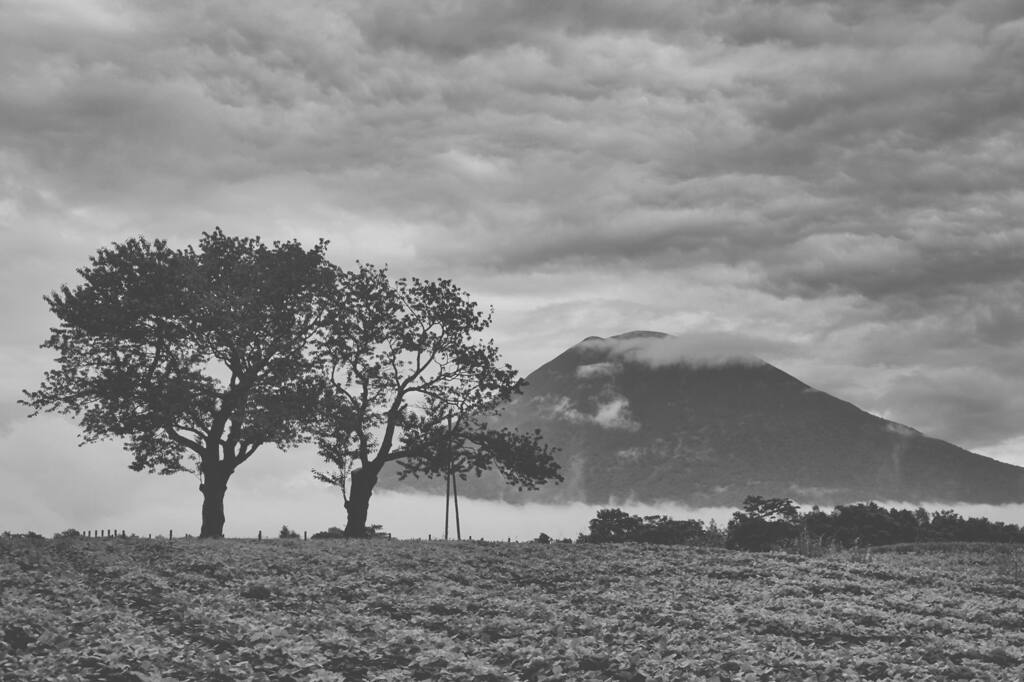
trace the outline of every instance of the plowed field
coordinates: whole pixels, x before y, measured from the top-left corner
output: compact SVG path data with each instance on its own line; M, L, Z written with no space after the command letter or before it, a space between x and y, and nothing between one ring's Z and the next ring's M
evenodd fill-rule
M984 550L947 553L851 554L812 558L780 554L759 555L715 549L635 545L515 544L397 541L30 540L0 539L0 679L207 680L669 680L1024 679L1024 587L1013 554Z

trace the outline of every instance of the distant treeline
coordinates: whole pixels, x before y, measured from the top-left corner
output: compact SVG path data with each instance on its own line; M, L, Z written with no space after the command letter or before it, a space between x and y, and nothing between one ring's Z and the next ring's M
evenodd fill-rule
M706 525L701 520L678 520L663 516L635 516L618 509L601 509L589 523L589 533L580 535L577 541L595 543L636 541L663 544L697 544L755 551L779 549L847 548L877 546L901 543L955 541L977 542L1024 543L1024 531L1019 526L977 517L965 518L950 509L930 513L922 508L912 510L881 507L874 502L838 506L828 513L815 507L804 513L791 499L750 496L734 514L724 530L712 522Z

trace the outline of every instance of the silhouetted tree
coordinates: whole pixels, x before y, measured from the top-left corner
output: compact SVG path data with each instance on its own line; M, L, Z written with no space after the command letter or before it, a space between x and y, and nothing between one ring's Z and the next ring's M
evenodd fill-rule
M580 536L579 541L596 543L626 542L631 541L658 544L690 544L702 539L705 534L703 523L698 520L676 520L666 516L653 515L642 517L629 514L615 507L614 509L601 509L589 523L589 534Z
M258 238L229 238L219 228L203 235L197 249L171 250L165 241L134 238L101 250L78 273L85 282L73 288L65 285L45 299L60 322L42 346L58 352L57 368L47 372L39 389L25 394L33 412L59 412L78 419L83 443L120 438L133 457L130 468L165 474L187 471L198 475L203 496L201 537L222 537L225 518L223 500L229 477L265 443L287 448L303 440L313 417L321 383L309 344L322 332L327 306L334 294L335 270L324 260L325 241L308 251L295 241L265 244Z
M290 529L287 525L283 525L279 533L279 539L295 539L300 537L298 532Z
M341 278L322 353L328 387L320 406L319 454L338 469L334 472L314 472L318 479L348 489L344 499L348 517L345 532L349 537L364 537L370 497L383 467L389 462L399 462L405 475L437 476L496 468L511 484L530 489L552 480L561 480L556 463L537 432L529 434L489 428L487 421L521 388L522 381L508 364L502 364L495 344L477 338L490 326L491 315L482 313L464 291L448 280L391 279L385 269L364 265Z
M589 536L586 537L586 541L594 543L601 543L635 541L643 525L643 519L638 516L632 515L617 508L598 510L595 517L589 521Z
M805 522L814 534L829 542L843 547L864 546L873 546L916 541L923 536L918 514L914 511L892 508L887 510L873 502L848 505L839 505L827 516L824 524L810 523L806 515Z
M396 460L400 468L398 476L401 481L409 476L448 477L446 489L454 499L457 530L459 526L458 502L456 480L466 480L469 474L481 475L483 471L493 468L498 470L508 484L521 490L534 489L545 480L563 480L551 455L554 450L543 444L539 430L523 433L505 428L497 429L489 428L486 419L495 414L507 398L497 398L493 405L476 405L477 394L451 395L447 400L440 400L434 395L428 395L417 412L410 412L403 430L402 449L413 454ZM446 539L448 534L446 506Z
M759 496L748 496L744 501L741 511L735 512L727 527L727 546L750 551L768 551L796 537L799 533L799 510L792 500L781 498L772 498L766 499Z
M929 525L929 534L932 539L949 541L963 539L962 529L964 522L963 517L951 509L937 511L932 514L931 521Z

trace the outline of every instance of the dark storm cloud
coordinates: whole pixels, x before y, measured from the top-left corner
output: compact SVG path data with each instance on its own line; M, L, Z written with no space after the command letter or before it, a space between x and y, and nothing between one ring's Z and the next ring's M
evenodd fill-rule
M954 214L984 202L996 223L1008 210L977 194L1008 191L1021 165L998 148L1016 142L1020 124L1005 120L1021 101L1022 85L1016 75L1020 37L1006 12L876 3L859 12L828 4L647 4L505 2L350 5L318 13L261 5L178 5L81 22L81 17L49 20L42 35L9 30L10 50L33 56L17 79L25 93L4 98L13 148L62 186L61 197L168 201L272 176L303 176L322 202L333 191L342 207L389 222L436 223L442 236L414 246L434 263L469 253L499 268L618 258L657 268L711 260L732 263L797 247L808 234L881 230L902 234L910 209L924 207ZM784 269L764 273L767 281L803 280Z

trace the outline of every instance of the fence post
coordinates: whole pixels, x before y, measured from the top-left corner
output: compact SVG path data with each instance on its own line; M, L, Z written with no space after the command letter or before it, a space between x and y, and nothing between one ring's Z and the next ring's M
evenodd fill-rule
M308 540L307 533L307 531L304 531L303 536L304 541L307 540Z
M169 540L173 540L173 529L172 529L170 530L169 531Z
M258 531L258 541L261 541L262 539L262 530Z

